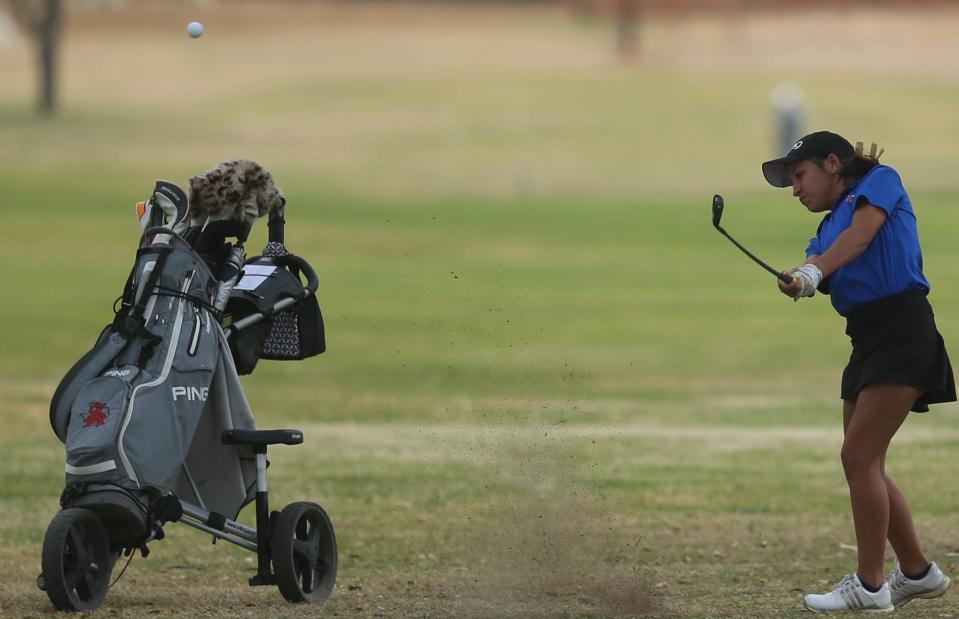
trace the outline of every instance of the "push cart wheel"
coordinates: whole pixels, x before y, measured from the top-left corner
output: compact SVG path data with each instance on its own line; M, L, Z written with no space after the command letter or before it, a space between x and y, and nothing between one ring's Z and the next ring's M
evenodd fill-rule
M61 611L78 611L83 612L95 609L103 602L108 588L114 560L107 534L100 520L91 511L81 508L73 508L60 511L50 523L44 538L42 550L42 579L45 590L54 606Z
M276 583L283 597L290 602L320 602L329 596L334 586L337 568L337 548L333 526L327 514L319 505L309 502L296 502L285 507L276 519L272 532L271 552Z

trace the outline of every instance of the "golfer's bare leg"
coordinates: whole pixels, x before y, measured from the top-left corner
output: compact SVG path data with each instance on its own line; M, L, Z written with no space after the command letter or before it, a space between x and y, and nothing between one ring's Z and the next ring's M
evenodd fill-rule
M900 569L906 574L921 574L930 563L922 551L906 499L892 480L884 473L884 456L881 467L889 498L890 512L887 538L894 549L900 565Z
M912 405L922 392L910 387L891 384L870 384L863 388L856 399L854 410L846 428L842 452L842 462L850 493L859 557L858 575L870 585L877 586L883 582L883 565L885 545L890 529L891 501L903 498L897 489L891 496L882 471L883 459L890 441L906 418ZM901 519L903 511L899 510L896 515Z
M887 537L896 554L901 570L908 574L919 574L930 564L922 550L911 516L906 499L890 477L885 474L885 454L880 460L880 472L886 485L889 502L889 516ZM844 401L843 411L844 431L847 429L854 413L857 400L853 398Z

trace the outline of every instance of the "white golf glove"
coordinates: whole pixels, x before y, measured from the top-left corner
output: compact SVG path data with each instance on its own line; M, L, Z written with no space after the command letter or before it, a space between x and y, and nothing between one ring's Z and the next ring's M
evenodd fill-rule
M801 288L793 298L797 300L802 297L810 297L814 295L823 277L822 271L816 266L812 264L804 264L791 274L793 278L801 284Z

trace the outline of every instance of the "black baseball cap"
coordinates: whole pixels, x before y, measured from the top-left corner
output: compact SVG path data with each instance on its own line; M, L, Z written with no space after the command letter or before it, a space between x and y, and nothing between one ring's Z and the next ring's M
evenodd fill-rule
M811 158L827 158L829 154L835 154L841 161L850 158L854 155L855 150L851 143L838 134L826 131L819 131L807 135L799 139L784 157L764 162L761 167L766 180L774 187L787 187L791 185L786 173L787 164Z

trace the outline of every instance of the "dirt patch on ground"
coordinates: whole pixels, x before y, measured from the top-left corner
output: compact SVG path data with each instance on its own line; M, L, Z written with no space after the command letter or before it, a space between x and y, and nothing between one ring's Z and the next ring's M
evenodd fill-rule
M505 486L496 503L474 506L470 515L471 526L465 530L468 564L450 577L451 607L456 616L565 616L576 615L631 616L645 615L656 608L650 585L636 553L639 541L623 533L627 529L610 513L603 496L579 481L575 439L551 436L549 428L520 437L513 437L490 450L491 477L488 483Z
M585 479L596 445L588 429L575 430L553 425L492 427L461 424L431 424L399 427L387 424L306 424L303 431L312 436L325 436L335 447L329 456L339 458L338 451L369 460L388 453L399 462L417 459L429 467L452 466L470 470L468 483L479 486L452 508L456 521L425 535L431 542L417 550L420 564L442 564L441 572L413 570L385 585L397 590L391 594L368 590L385 583L347 583L347 591L363 591L367 610L373 598L385 614L478 617L643 616L658 610L649 573L639 555L644 542L622 515L615 514L602 492Z
M625 556L617 557L601 556L613 533L611 526L588 513L593 505L583 501L558 500L554 498L545 503L518 500L487 515L490 522L487 540L473 552L479 563L466 578L450 578L455 595L452 608L456 616L546 616L569 615L636 616L653 611L655 604L645 574L638 573Z

